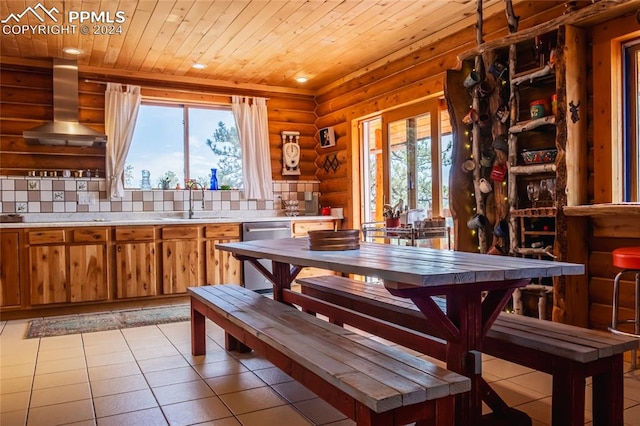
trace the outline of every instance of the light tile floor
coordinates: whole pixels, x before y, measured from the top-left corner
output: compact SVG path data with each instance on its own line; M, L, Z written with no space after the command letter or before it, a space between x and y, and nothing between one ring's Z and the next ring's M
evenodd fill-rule
M187 425L244 426L353 425L351 421L265 360L252 354L227 353L223 348L224 336L222 330L208 321L207 355L195 357L190 354L190 331L188 322L37 339L24 339L28 320L0 322L0 424L4 426L25 425L143 425ZM548 425L550 421L551 379L549 375L486 356L483 361L484 375L508 404L528 413L533 419L534 426ZM640 372L630 372L625 374L625 424L640 426ZM586 418L589 425L591 401L588 386Z

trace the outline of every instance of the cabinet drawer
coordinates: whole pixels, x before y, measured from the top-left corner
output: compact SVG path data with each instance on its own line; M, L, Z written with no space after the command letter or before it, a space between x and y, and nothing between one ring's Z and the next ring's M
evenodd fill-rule
M57 243L61 243L65 242L65 230L48 230L46 231L33 231L28 233L28 240L29 244L38 244Z
M164 227L161 231L163 239L196 239L198 236L198 227Z
M323 221L321 222L294 222L292 225L292 231L295 236L306 236L309 231L318 230L333 230L335 226L334 221Z
M115 229L115 241L153 241L155 234L153 226L144 226L140 227L119 227Z
M108 228L87 228L85 229L79 229L73 230L73 242L103 242L107 241L108 237Z
M226 224L224 225L211 225L205 227L205 238L220 238L224 237L229 238L240 238L240 224Z

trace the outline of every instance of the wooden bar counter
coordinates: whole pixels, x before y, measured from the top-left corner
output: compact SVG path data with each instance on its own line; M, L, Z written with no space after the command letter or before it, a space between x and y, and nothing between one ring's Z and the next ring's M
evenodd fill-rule
M581 260L586 266L586 285L584 281L580 287L586 290L586 294L571 295L569 291L565 291L567 298L566 310L571 322L598 329L605 329L610 325L612 304L613 279L618 269L612 266L611 252L618 247L633 246L640 246L640 203L620 203L618 204L600 204L563 207L563 213L567 218L569 234L574 241L569 244L566 260L574 262ZM623 280L621 286L621 303L623 315L633 315L633 282Z

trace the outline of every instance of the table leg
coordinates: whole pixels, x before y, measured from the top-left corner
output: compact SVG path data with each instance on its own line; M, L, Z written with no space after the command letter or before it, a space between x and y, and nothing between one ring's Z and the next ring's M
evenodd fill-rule
M453 324L457 325L459 332L459 341L448 343L447 358L447 368L465 375L471 379L471 391L457 396L456 406L459 410L456 419L456 425L472 425L482 417L481 378L481 362L477 358L481 355L474 350L482 350L481 338L483 329L481 293L477 292L460 292L447 295L447 315Z
M284 300L283 290L285 289L290 290L293 281L302 269L302 267L274 261L272 262L273 272L273 279L272 281L274 285L273 292L273 296L274 300L286 303Z
M233 254L239 261L248 261L269 280L273 283L273 298L277 301L283 301L282 289L290 289L290 285L291 283L302 269L300 266L293 266L287 263L272 261L272 271L270 271L261 264L257 258Z
M463 374L471 379L471 391L456 397L456 425L479 425L482 418L482 390L481 361L482 339L508 300L514 288L520 287L526 284L529 280L511 280L495 283L479 283L462 288L454 287L445 292L446 298L446 315L436 304L431 302L432 291L428 287L412 288L401 288L385 280L385 286L390 293L402 297L410 298L425 316L426 320L436 324L447 340L447 368L455 372ZM488 291L488 295L483 300L482 291Z

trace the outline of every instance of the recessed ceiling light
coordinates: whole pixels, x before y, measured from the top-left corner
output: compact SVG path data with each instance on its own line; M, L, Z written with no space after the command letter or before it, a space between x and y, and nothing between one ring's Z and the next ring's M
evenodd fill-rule
M296 77L296 81L300 83L303 83L308 81L308 78L303 76L299 76L301 77Z
M206 65L201 63L194 63L192 66L192 68L198 69L202 69L206 68Z
M68 54L75 55L79 55L83 53L83 52L81 49L72 47L65 47L64 49L63 47L63 52Z

